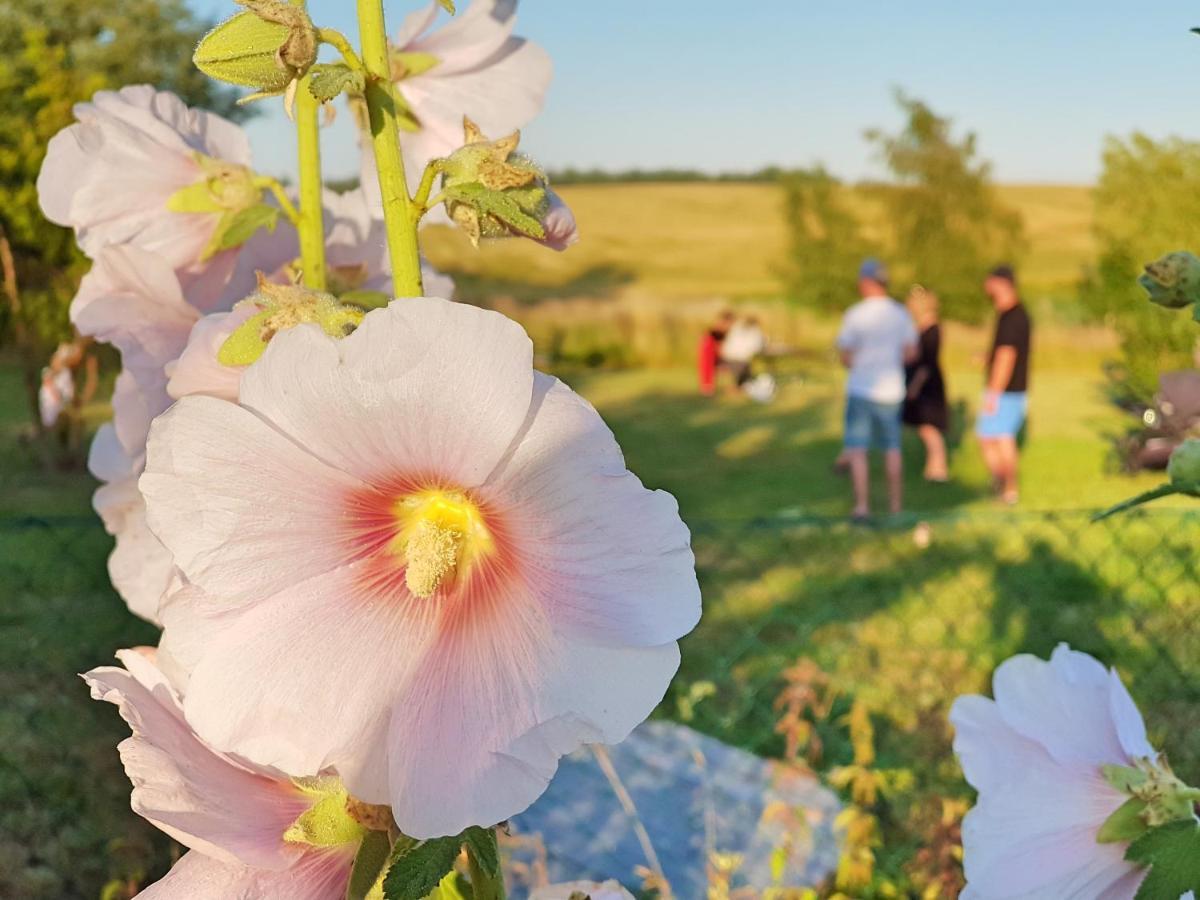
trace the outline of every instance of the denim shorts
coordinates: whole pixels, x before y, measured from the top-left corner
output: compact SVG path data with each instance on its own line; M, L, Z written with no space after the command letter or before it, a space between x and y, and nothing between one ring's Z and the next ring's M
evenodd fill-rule
M1015 437L1024 423L1027 410L1027 395L1023 392L1005 392L998 395L995 412L988 414L981 411L976 421L976 433L978 437L985 438Z
M872 437L876 437L875 446L885 450L899 450L901 445L901 402L885 403L873 401L864 397L849 395L846 402L844 447L848 449L866 449L872 446Z

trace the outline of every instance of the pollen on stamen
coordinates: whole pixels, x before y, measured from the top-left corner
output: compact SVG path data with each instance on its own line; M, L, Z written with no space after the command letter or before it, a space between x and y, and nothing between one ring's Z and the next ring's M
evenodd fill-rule
M413 595L423 599L430 597L456 568L463 539L462 531L427 520L420 520L415 526L405 545L405 579L407 587Z

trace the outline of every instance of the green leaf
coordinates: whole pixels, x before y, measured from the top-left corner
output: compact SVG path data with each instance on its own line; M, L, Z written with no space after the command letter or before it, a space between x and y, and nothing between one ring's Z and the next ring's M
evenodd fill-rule
M1170 823L1148 831L1131 844L1124 855L1127 860L1149 867L1150 870L1135 896L1135 900L1177 900L1185 892L1200 890L1200 824L1192 818Z
M205 249L202 259L206 259L224 250L239 246L249 240L260 227L272 232L276 226L280 212L279 208L265 204L257 204L245 209L225 213L221 218L208 245Z
M499 875L500 865L496 834L494 829L487 829L476 826L469 828L462 833L462 841L477 866L490 878L494 879Z
M438 0L439 5L445 10L453 16L456 12L454 0Z
M355 858L346 894L346 900L367 900L385 867L390 853L390 844L387 833L372 831L365 834Z
M463 840L459 836L432 839L413 844L397 844L384 880L384 897L388 900L422 900L430 894L453 868Z
M278 64L277 53L289 36L289 29L284 25L265 21L253 12L241 12L213 28L200 42L193 56L194 63L205 74L224 82L257 88L263 91L283 91L294 76Z
M1123 793L1131 793L1134 789L1139 788L1147 782L1149 775L1141 769L1132 766L1110 765L1102 765L1102 772L1107 782L1114 788Z
M365 89L365 80L363 74L342 63L318 64L310 68L309 92L321 103L329 102L342 93L361 94Z
M545 232L540 222L534 217L524 212L519 204L514 198L503 192L490 190L477 183L468 183L445 187L443 192L447 201L464 203L474 208L483 216L490 216L513 231L532 238L541 239L545 237Z
M471 885L456 871L452 871L444 877L437 887L429 896L429 900L473 900L474 894Z
M1101 826L1096 839L1098 843L1124 843L1132 841L1141 836L1148 827L1142 815L1146 808L1145 801L1132 796L1116 810Z

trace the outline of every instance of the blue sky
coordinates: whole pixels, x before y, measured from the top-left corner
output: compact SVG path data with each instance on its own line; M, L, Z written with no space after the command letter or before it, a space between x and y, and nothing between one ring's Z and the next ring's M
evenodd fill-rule
M901 120L892 100L892 87L902 87L974 131L999 180L1087 183L1097 176L1103 136L1141 130L1153 135L1200 135L1200 39L1188 30L1200 22L1200 3L1081 0L859 0L848 2L801 0L522 0L517 32L547 47L555 61L556 74L543 115L525 131L523 146L549 167L753 169L766 164L797 165L822 162L842 177L853 179L880 174L862 134L869 126L896 127ZM293 141L277 103L250 126L258 168L284 175L292 170ZM326 170L335 176L357 171L356 151L346 116L325 135ZM316 23L356 34L352 0L309 0ZM188 0L204 17L223 17L235 8L228 0ZM387 0L390 25L419 5L409 0Z

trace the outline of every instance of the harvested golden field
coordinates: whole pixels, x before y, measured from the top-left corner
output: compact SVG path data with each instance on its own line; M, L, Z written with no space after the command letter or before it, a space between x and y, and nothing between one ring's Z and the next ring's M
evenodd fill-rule
M561 254L522 241L496 242L474 252L460 234L441 228L429 228L425 245L432 262L447 271L548 288L564 297L628 283L644 293L666 296L747 298L772 296L781 292L780 270L785 261L786 236L783 225L780 188L769 184L687 183L578 185L563 187L560 191L577 215L582 235L581 243ZM1007 185L998 187L1003 200L1022 214L1028 248L1019 263L1030 291L1059 293L1073 285L1093 252L1091 189L1077 186ZM863 198L859 207L868 227L879 212Z

